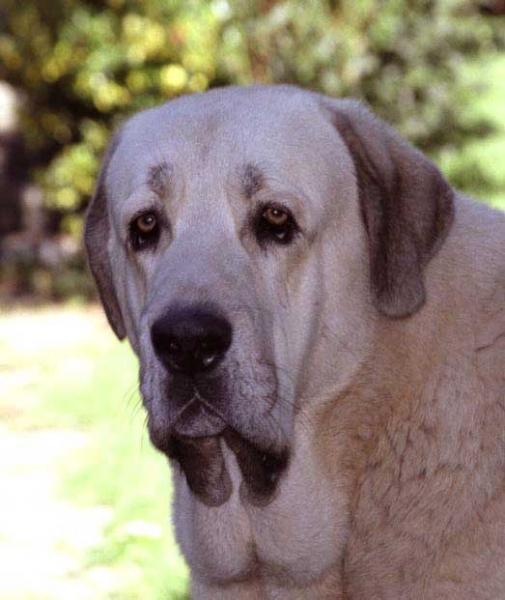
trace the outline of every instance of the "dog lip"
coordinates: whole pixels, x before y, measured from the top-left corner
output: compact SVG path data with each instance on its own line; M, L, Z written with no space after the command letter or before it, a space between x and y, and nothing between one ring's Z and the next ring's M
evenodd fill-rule
M178 416L172 427L174 434L187 437L209 437L221 435L228 425L220 416L199 401L196 400L189 403L181 412Z
M201 409L196 406L188 415L184 415L175 422L170 422L162 418L157 418L149 415L148 422L148 429L150 440L155 448L169 457L173 457L174 453L174 445L177 439L190 438L196 439L201 438L220 437L228 426L223 420Z

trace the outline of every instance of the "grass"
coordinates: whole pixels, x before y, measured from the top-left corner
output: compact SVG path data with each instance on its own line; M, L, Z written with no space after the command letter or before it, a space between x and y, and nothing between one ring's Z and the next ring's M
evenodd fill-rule
M11 435L18 436L20 444L39 432L77 431L86 442L71 450L63 461L47 464L46 468L57 468L55 502L67 503L84 511L100 507L109 514L98 540L79 554L79 563L72 573L65 574L66 580L82 581L99 573L108 580L100 596L95 589L89 597L95 600L168 600L187 597L187 570L175 544L169 520L170 479L167 461L152 449L145 434L143 410L136 392L137 362L128 347L115 341L99 310L66 309L14 314L0 317L0 366L5 387L0 400L0 419ZM39 590L15 597L36 600L58 597ZM58 540L58 551L65 555L65 547L73 544L73 533L69 529L68 536ZM21 528L23 515L19 515Z

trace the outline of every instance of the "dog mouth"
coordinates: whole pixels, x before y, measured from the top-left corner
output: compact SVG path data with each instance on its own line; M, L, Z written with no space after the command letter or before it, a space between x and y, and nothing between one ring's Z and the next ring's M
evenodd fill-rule
M157 449L171 458L174 453L175 440L184 439L195 439L217 437L221 436L228 425L223 416L197 393L188 399L175 415L168 416L164 410L158 411L148 408L148 428L151 442Z
M177 462L184 473L188 484L193 493L199 497L201 501L210 506L218 506L227 501L232 492L232 485L224 460L223 450L225 445L233 452L243 478L241 494L245 494L251 503L262 505L272 499L280 477L287 467L289 456L288 448L269 448L261 446L232 426L223 414L194 388L192 394L170 419L162 412L157 414L148 409L148 426L151 442L159 451Z
M223 416L196 391L194 397L182 408L174 421L172 426L173 432L176 436L193 437L197 438L202 437L220 436L226 428L227 424Z
M248 502L257 506L264 506L270 503L275 495L279 480L288 467L290 453L287 447L279 451L261 449L226 424L219 434L201 437L172 434L169 439L169 443L163 450L168 457L176 461L185 476L188 487L207 506L220 506L229 499L233 491L233 485L224 458L224 446L228 447L234 455L242 476L239 495Z
M151 442L155 448L177 463L184 474L189 488L204 503L210 506L217 506L227 501L232 492L232 485L225 457L228 449L232 452L242 475L239 494L249 502L261 505L270 502L274 496L279 479L287 469L290 455L288 438L280 432L273 431L269 412L274 394L270 393L263 402L262 411L258 396L251 396L250 388L218 373L204 378L173 376L166 380L158 395L153 398L143 396L148 415L147 423Z

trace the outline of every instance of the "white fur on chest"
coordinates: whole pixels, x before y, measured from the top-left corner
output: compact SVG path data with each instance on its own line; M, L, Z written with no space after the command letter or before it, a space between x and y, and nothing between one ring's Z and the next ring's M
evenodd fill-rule
M233 494L225 504L219 507L209 507L203 504L190 492L183 474L177 468L174 475L175 487L174 513L177 539L190 566L199 579L220 583L243 579L254 571L265 574L271 584L289 581L292 585L304 585L315 581L340 560L347 531L348 517L345 492L325 480L308 444L308 434L301 433L288 471L281 479L279 490L271 503L263 507L253 505L245 500L240 493L242 478L234 456L223 443L227 468L233 483Z

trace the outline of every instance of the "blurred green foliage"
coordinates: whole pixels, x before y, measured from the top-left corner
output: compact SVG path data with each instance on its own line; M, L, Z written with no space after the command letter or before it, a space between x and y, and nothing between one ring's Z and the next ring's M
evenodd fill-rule
M492 129L483 116L462 110L478 92L473 83L461 77L463 61L492 52L504 42L503 19L483 16L474 0L287 0L34 0L28 4L14 0L2 0L0 11L0 76L24 93L23 128L32 154L37 157L36 178L44 189L46 206L57 213L59 229L73 235L80 235L83 210L92 192L100 160L111 130L129 114L181 94L202 91L215 85L284 82L294 83L335 96L355 96L368 102L376 113L394 125L417 146L433 154L452 149ZM463 170L453 169L456 183L468 186L468 165ZM479 182L484 186L493 184L486 180Z

